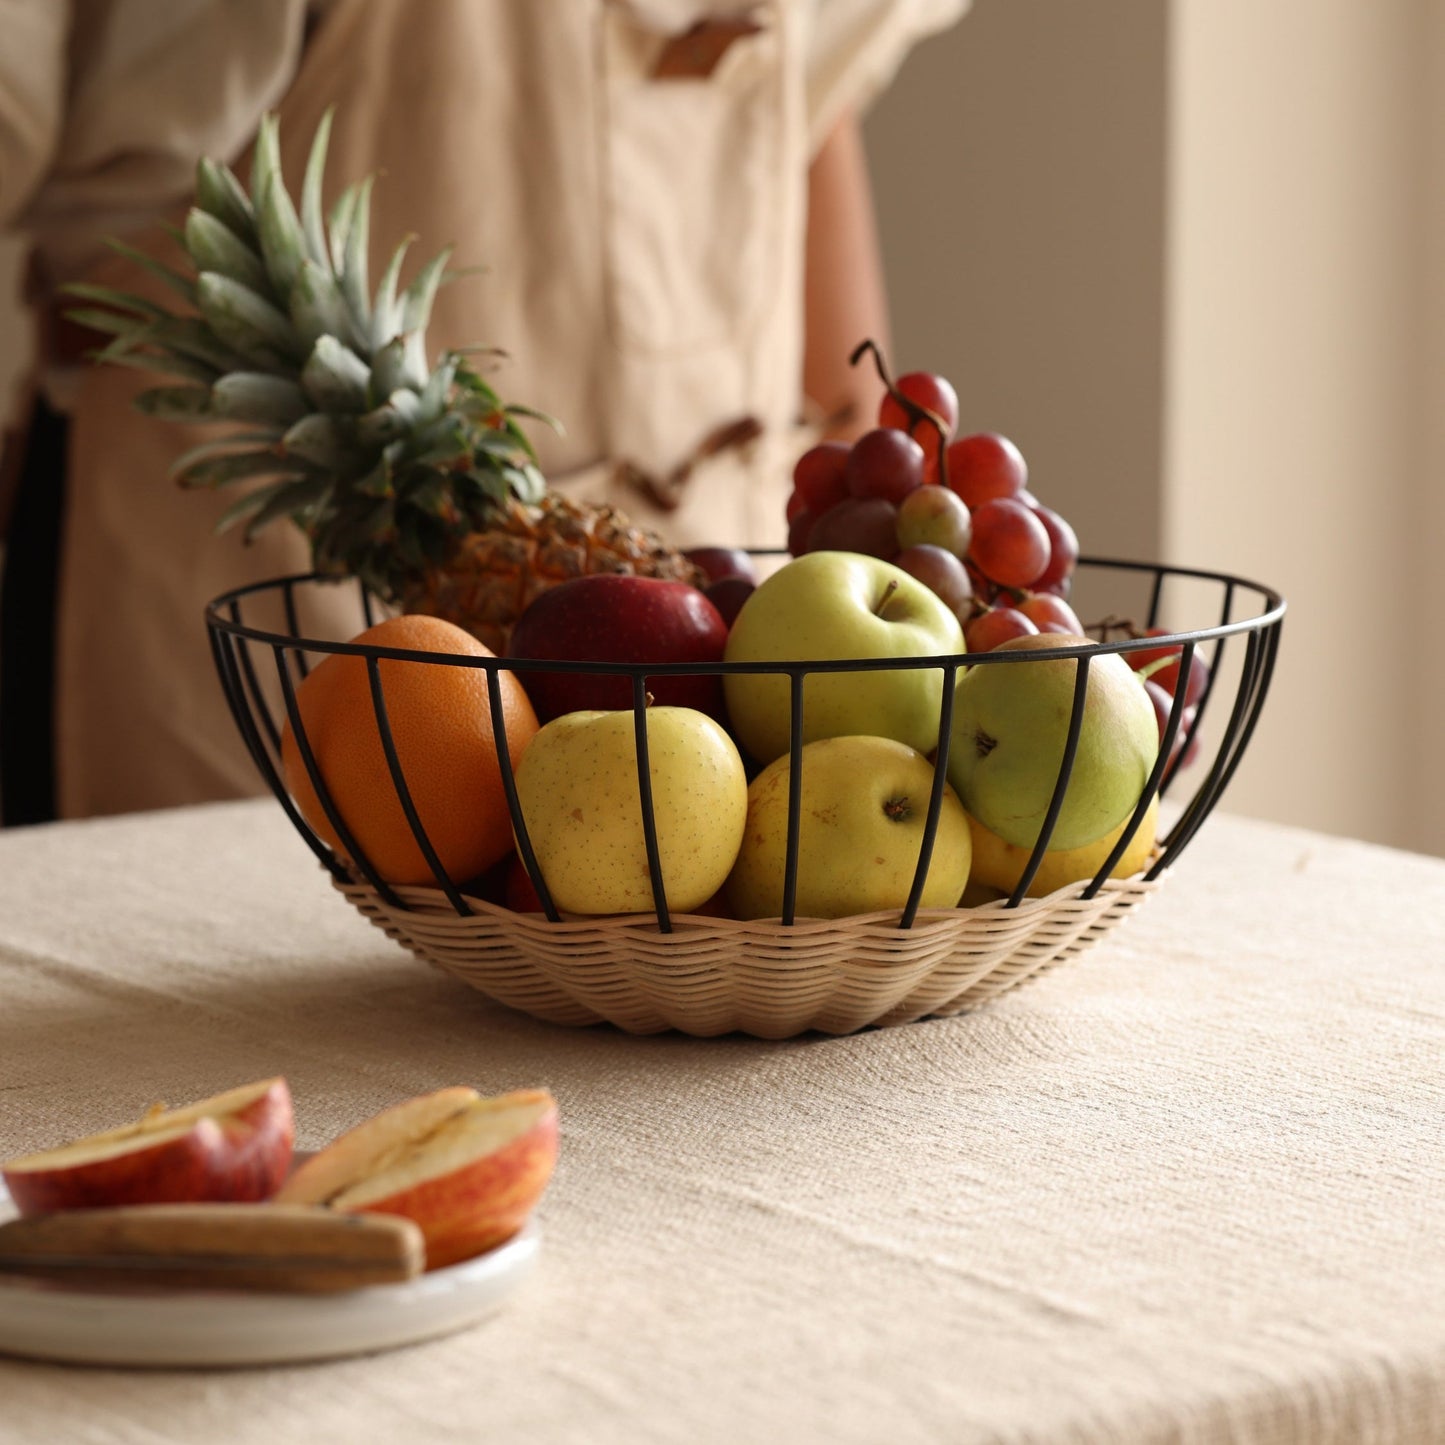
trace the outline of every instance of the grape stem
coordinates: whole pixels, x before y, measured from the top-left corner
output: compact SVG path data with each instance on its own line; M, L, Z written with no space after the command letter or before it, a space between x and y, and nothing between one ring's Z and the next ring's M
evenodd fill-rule
M948 486L948 478L946 454L949 431L943 419L935 412L902 393L894 383L881 349L876 342L868 337L856 347L849 357L849 366L856 366L865 355L871 354L877 371L889 394L904 410L914 424L920 421L930 422L937 434L938 471L940 485Z
M1090 633L1098 631L1100 643L1110 641L1110 633L1117 633L1132 640L1140 638L1146 635L1134 620L1111 614L1100 621L1089 625L1085 630Z

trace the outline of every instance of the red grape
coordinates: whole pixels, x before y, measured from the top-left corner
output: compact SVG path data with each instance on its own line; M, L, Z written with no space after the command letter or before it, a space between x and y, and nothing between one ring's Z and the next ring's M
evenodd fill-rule
M1039 630L1030 619L1013 608L995 607L976 616L965 627L965 639L967 650L974 653L988 652L1010 638L1037 634Z
M1182 644L1155 648L1135 649L1124 654L1126 660L1135 671L1143 671L1158 663L1171 659L1167 664L1149 673L1147 681L1154 681L1172 697L1177 686L1182 655ZM1209 668L1205 659L1196 648L1192 661L1184 699L1186 707L1196 707L1201 699L1208 682ZM1144 636L1158 637L1170 635L1168 629L1155 626L1145 629Z
M731 627L743 605L756 589L755 582L738 575L732 575L714 581L704 589L704 593L716 608L726 624Z
M786 506L785 517L790 524L798 514L807 509L807 502L800 492L794 489L789 496Z
M1197 649L1192 657L1184 698L1185 708L1197 708L1208 682L1209 670L1207 663ZM1182 656L1182 649L1176 659L1152 674L1151 678L1173 695L1178 685Z
M1073 527L1057 512L1035 502L1032 507L1033 514L1043 525L1050 538L1050 557L1048 563L1033 585L1036 590L1043 591L1067 584L1072 577L1079 555L1079 544Z
M895 382L895 390L914 403L936 414L951 434L958 420L958 399L954 386L942 376L925 372L911 372L898 377ZM884 396L880 405L878 420L880 426L909 431L922 442L927 434L936 437L936 429L925 417L913 421L905 406L890 393Z
M930 544L941 547L962 559L967 554L971 538L971 518L966 504L948 488L925 485L908 494L899 504L897 522L899 543L904 548L921 544Z
M846 443L832 441L820 443L801 455L795 466L793 476L795 489L813 513L818 516L848 495L845 474L851 448Z
M986 576L970 557L965 557L965 566L972 584L975 598L983 603L992 605L1000 600L1001 590L996 583ZM1004 596L1002 605L1009 605L1010 599Z
M1035 593L1024 598L1018 605L1018 611L1030 618L1041 631L1055 631L1083 636L1083 626L1076 614L1066 601L1050 594L1039 594Z
M788 529L787 550L791 556L796 557L804 554L807 550L812 529L817 519L811 511L805 508L790 519Z
M850 497L831 508L814 522L808 538L808 551L841 551L862 553L891 561L899 551L896 530L897 508L881 497Z
M1005 586L1024 588L1033 584L1048 564L1051 552L1049 534L1034 512L1013 498L996 498L972 509L973 534L970 552L971 559L992 580Z
M924 482L924 451L917 442L900 430L880 427L866 434L855 443L849 456L845 474L848 492L855 498L878 498L895 505Z
M1178 765L1188 767L1196 760L1200 745L1198 736L1194 728L1197 712L1194 707L1186 707L1181 714L1179 728L1176 734L1170 758L1171 764L1178 756L1181 750L1185 749L1183 761ZM1151 678L1143 680L1143 686L1154 708L1161 744L1172 710L1172 693L1159 685Z
M893 560L894 564L928 586L954 613L962 614L972 599L972 587L962 561L953 553L935 545L926 543L904 547Z
M683 555L703 572L710 582L733 576L743 577L756 584L758 579L755 566L749 553L741 548L707 546L689 549Z
M1197 715L1197 708L1191 706L1185 708L1181 715L1181 722L1176 747L1176 753L1178 739L1184 739L1184 753L1180 766L1188 768L1196 761L1201 747L1200 736L1195 726Z
M1027 485L1027 466L1017 446L1007 438L995 433L979 433L955 440L947 449L948 483L972 509L993 499L1017 496Z
M923 448L925 456L925 481L937 482L939 451L954 433L958 419L958 401L956 391L946 377L924 372L912 372L899 377L894 388L909 400L935 414L943 424L943 433L926 417L913 418L905 406L890 393L883 398L879 410L879 425L908 432Z
M1139 671L1156 662L1175 656L1180 650L1178 645L1130 650L1122 655L1134 670ZM1162 637L1171 635L1168 629L1160 626L1150 626L1138 635L1142 637Z
M1155 712L1161 742L1172 708L1172 696L1151 679L1144 679L1142 684Z

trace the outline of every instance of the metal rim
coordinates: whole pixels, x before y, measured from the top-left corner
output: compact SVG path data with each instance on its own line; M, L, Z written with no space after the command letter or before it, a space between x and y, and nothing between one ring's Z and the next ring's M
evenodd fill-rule
M961 669L1067 659L1075 663L1074 694L1063 754L1042 828L1007 906L1019 907L1041 866L1066 795L1079 745L1091 661L1101 655L1178 646L1180 663L1170 716L1152 772L1123 831L1082 895L1095 896L1129 846L1155 797L1166 793L1179 771L1184 751L1171 758L1194 662L1203 644L1212 644L1206 686L1196 705L1195 727L1200 726L1212 699L1227 641L1243 636L1245 653L1226 725L1209 768L1163 840L1146 878L1153 881L1177 860L1230 783L1257 723L1272 677L1286 604L1278 592L1262 584L1224 572L1128 560L1081 557L1079 569L1153 574L1145 627L1156 626L1167 578L1213 583L1223 591L1219 621L1211 626L1144 637L1007 652L768 663L614 663L480 657L326 640L298 635L295 595L298 587L337 584L312 572L250 583L217 596L204 610L217 671L234 719L261 775L321 863L341 882L361 877L394 909L407 907L361 848L331 796L307 737L295 694L308 672L307 652L364 657L374 714L393 786L416 843L452 908L463 917L475 912L463 891L469 880L448 877L415 807L390 726L379 665L384 660L477 668L489 674L538 672L607 675L630 678L643 830L659 931L673 930L661 868L647 747L646 682L648 678L742 674L787 676L790 680L789 803L781 926L795 922L800 841L804 679L814 673L935 670L943 674L934 775L914 879L898 925L910 928L918 911L936 839L946 780L955 684ZM523 818L503 724L500 688L488 685L491 720L517 850L549 921L560 920ZM280 737L288 727L322 809L352 867L337 856L301 813L286 788L280 764ZM249 626L241 613L246 599L279 592L290 633ZM280 725L263 695L252 649L270 650L286 716ZM1232 616L1242 591L1258 594L1263 609L1243 619ZM377 618L371 598L360 588L367 623ZM775 549L756 556L787 555Z

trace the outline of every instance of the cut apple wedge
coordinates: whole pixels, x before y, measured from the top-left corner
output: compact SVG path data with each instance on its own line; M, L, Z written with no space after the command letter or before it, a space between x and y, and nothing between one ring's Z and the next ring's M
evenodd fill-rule
M401 1215L419 1226L425 1238L429 1270L455 1263L501 1244L518 1232L542 1195L553 1171L558 1151L557 1105L546 1090L524 1090L488 1098L467 1087L452 1087L406 1101L363 1122L305 1161L275 1197L279 1204L322 1204L339 1211Z
M286 1081L279 1077L252 1083L175 1110L156 1108L135 1123L0 1165L0 1172L18 1211L25 1216L61 1210L119 1205L260 1201L277 1192L290 1167L293 1145L293 1104Z

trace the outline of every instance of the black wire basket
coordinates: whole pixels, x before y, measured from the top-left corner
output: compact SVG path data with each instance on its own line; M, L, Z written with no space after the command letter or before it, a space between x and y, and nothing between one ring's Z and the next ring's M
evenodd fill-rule
M1278 650L1285 603L1273 589L1223 572L1086 557L1078 564L1073 601L1134 618L1138 630L1169 626L1162 635L1122 636L1055 648L923 658L659 665L542 661L417 652L308 635L300 621L312 589L354 588L359 620L369 625L383 613L360 586L300 575L235 588L207 606L206 620L221 685L245 744L266 783L340 891L368 918L413 952L504 1004L563 1025L609 1022L638 1034L673 1029L704 1036L736 1031L781 1038L812 1029L835 1033L964 1011L1086 949L1148 897L1195 836L1235 774L1261 714ZM669 907L658 845L645 718L649 680L669 676L763 672L788 677L791 703L790 783L782 910L776 919L744 921L677 913ZM838 919L809 919L796 916L802 797L803 687L811 674L924 668L942 672L938 754L912 889L902 909ZM654 907L648 914L581 918L560 915L528 834L507 745L497 673L512 672L525 685L528 671L595 673L625 677L631 687L641 815ZM921 908L944 795L955 683L964 668L1060 659L1075 663L1073 703L1063 756L1042 830L1012 892L968 907ZM413 800L391 732L381 669L382 660L478 668L487 674L492 727L517 850L541 905L541 913L516 913L444 871ZM1177 684L1155 765L1109 855L1092 876L1039 899L1028 893L1049 846L1076 760L1091 662L1101 655L1167 647L1179 649ZM435 886L396 885L383 878L349 829L309 745L296 694L315 657L331 653L365 658L374 716L397 797ZM281 737L288 726L341 850L330 847L304 817L282 780ZM1111 877L1157 797L1165 821L1146 867L1130 879ZM1186 768L1176 737L1196 656L1209 664L1189 735L1204 743L1197 761Z

